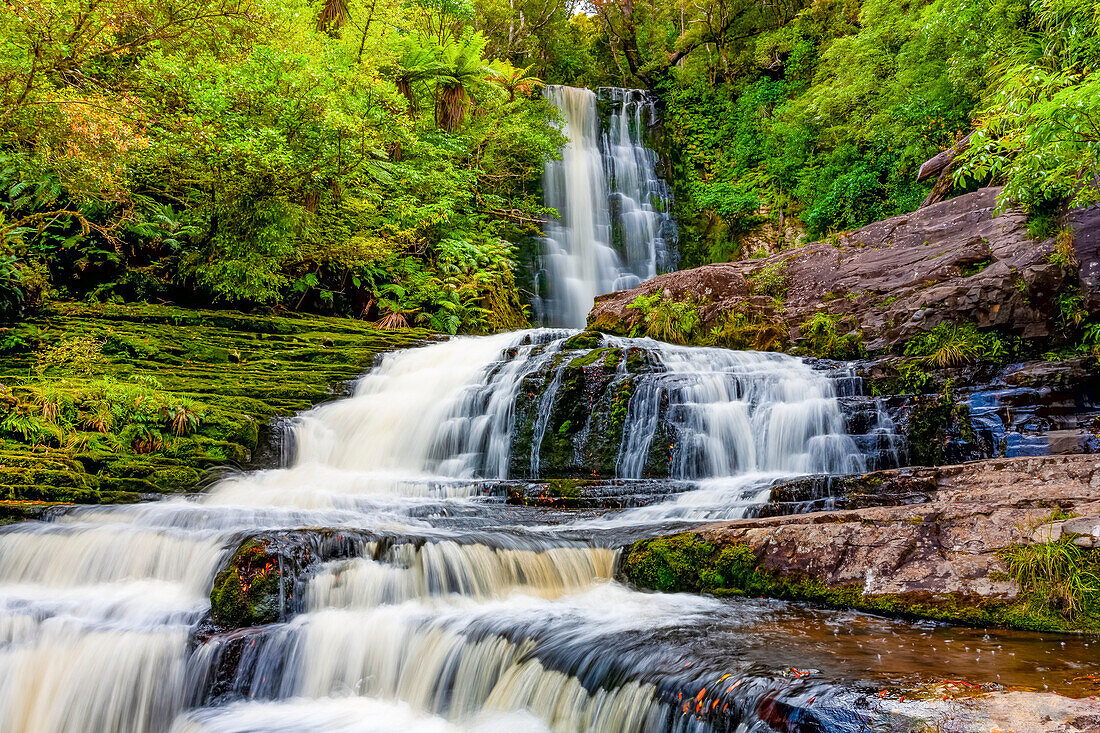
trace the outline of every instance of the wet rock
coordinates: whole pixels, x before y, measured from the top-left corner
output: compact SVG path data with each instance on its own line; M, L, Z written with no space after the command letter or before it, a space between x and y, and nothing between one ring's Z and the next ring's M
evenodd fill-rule
M301 579L304 573L316 563L359 554L365 544L375 538L364 532L330 529L318 529L259 534L245 539L216 577L210 596L211 605L210 620L216 627L237 628L263 625L281 620L300 608L299 602Z
M1059 538L1065 529L1059 518L1071 513L1092 517L1100 512L1100 460L1094 456L1051 456L1039 458L997 459L939 468L903 469L850 480L849 486L870 485L889 496L917 489L919 502L886 506L738 520L704 526L691 532L636 542L627 549L621 569L635 584L660 590L685 590L751 594L815 601L891 614L939 619L958 623L1043 628L1100 627L1100 619L1038 616L1024 611L1025 593L1010 575L1001 554L1006 548L1058 538L1031 536L1039 526L1054 524ZM1079 524L1092 532L1091 519Z
M868 350L888 349L945 321L971 321L983 328L996 327L1030 339L1045 339L1057 333L1056 297L1061 290L1079 284L1072 269L1046 261L1055 240L1036 242L1028 237L1025 215L1012 211L996 214L998 188L987 188L840 235L836 242L816 242L763 259L710 265L661 275L632 289L598 297L589 317L589 328L624 334L636 324L640 312L629 307L637 297L659 292L667 299L699 301L704 333L726 314L736 312L784 320L794 338L799 337L798 327L818 311L839 317L861 334ZM1094 294L1098 254L1090 237L1100 231L1100 208L1075 213L1070 222L1080 234L1081 282L1087 289L1090 304L1099 302ZM782 313L775 313L771 298L753 294L752 277L765 267L783 267L788 284Z
M993 731L1025 733L1100 733L1100 698L1094 697L1076 699L1051 693L1012 691L958 699L912 701L895 705L891 712L896 722L895 730L916 731L940 731L944 733L989 733Z
M693 490L696 486L688 482L669 480L634 480L618 479L608 480L586 479L552 479L537 481L508 481L496 482L484 492L492 496L504 497L508 504L516 506L530 506L572 509L621 509L653 505L666 501L673 495Z

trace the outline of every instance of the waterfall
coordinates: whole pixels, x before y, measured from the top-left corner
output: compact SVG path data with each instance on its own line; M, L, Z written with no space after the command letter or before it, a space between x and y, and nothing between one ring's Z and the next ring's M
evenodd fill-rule
M861 470L864 458L845 428L832 378L787 355L676 347L641 338L570 342L576 332L540 329L486 337L464 337L388 354L361 380L350 397L312 409L289 424L295 446L284 468L229 474L203 495L131 506L70 508L41 521L0 528L0 731L70 731L435 730L640 731L689 729L670 690L677 675L691 674L668 643L676 631L718 623L731 628L754 617L699 596L641 594L613 580L618 542L608 529L673 519L697 521L744 512L777 475ZM304 577L288 579L287 619L266 627L202 636L213 579L245 539L262 533L319 532L318 528L372 534L355 556L317 562ZM644 475L695 481L693 492L606 520L565 520L561 528L482 498L484 485L514 475L550 472L563 454L571 461L595 461L623 482Z
M545 93L564 118L563 131L567 140L560 161L547 162L543 183L545 203L556 210L559 216L546 224L541 257L540 297L534 302L539 321L545 325L582 327L597 295L632 287L672 265L671 243L676 229L667 210L671 196L666 185L656 174L656 155L643 144L645 128L656 121L655 107L645 91L601 88L599 98L612 106L606 125L600 125L597 94L587 89L549 85Z

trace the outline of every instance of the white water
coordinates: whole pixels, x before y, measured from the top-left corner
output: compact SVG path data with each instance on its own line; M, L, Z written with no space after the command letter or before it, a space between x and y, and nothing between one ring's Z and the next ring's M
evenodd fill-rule
M639 90L608 89L600 91L613 107L605 132L601 133L596 94L586 89L550 85L545 94L562 112L567 143L560 159L546 164L543 183L545 203L560 215L546 224L541 263L543 274L540 290L545 293L534 305L542 324L582 328L596 296L632 287L671 264L667 235L675 229L668 214L654 207L654 200L668 206L668 189L655 173L656 155L643 144L642 133L655 117L651 101Z
M613 659L614 639L690 625L718 608L715 601L697 597L637 593L611 580L615 552L507 527L486 513L473 477L504 478L509 465L514 403L526 375L552 367L566 333L537 331L480 338L463 338L388 355L360 384L352 397L308 412L296 423L294 464L286 468L230 476L201 497L128 507L95 507L0 530L0 731L421 730L643 730L669 727L652 684L624 679L590 687L553 665L592 672ZM634 395L621 455L624 476L632 471L650 426L672 419L681 446L669 473L718 483L617 522L713 516L749 506L742 488L764 474L849 470L860 465L827 380L789 356L678 348L644 341L662 366ZM218 637L192 650L188 636L206 611L213 576L246 534L272 528L355 527L400 537L422 537L421 544L367 545L361 557L325 563L307 585L302 613L252 639L225 700L204 694L229 640ZM471 530L443 519L470 516ZM663 392L669 406L662 416L654 410Z

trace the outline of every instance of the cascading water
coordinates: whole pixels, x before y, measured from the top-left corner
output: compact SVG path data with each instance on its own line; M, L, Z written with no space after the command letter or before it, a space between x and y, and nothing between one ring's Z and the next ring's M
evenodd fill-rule
M654 105L644 91L601 88L599 98L611 104L611 115L603 127L597 109L597 94L587 89L550 85L545 94L562 113L567 141L560 160L547 163L543 181L545 204L558 212L558 217L546 223L541 259L540 294L534 304L540 322L550 326L582 327L596 296L616 290L629 288L671 266L675 226L666 210L671 197L665 184L656 174L656 155L643 144L644 129L655 121Z
M789 356L674 347L646 340L605 338L596 348L573 348L567 331L540 330L481 338L461 338L389 355L361 381L353 396L306 413L293 425L294 459L286 468L228 476L203 496L136 506L72 509L40 522L0 529L0 731L394 730L707 730L669 699L676 652L658 640L663 635L727 612L713 599L639 594L612 580L617 551L564 536L584 531L585 524L539 525L539 514L521 521L482 497L485 481L505 479L515 466L539 473L538 455L552 468L547 444L568 444L573 454L597 438L615 443L607 452L608 469L626 479L654 469L668 477L758 486L783 473L858 471L863 460L845 430L830 379ZM191 641L206 612L212 579L245 537L301 527L327 527L376 535L354 556L316 566L288 604L284 623ZM672 501L619 515L615 526L743 511L710 485ZM564 431L560 413L577 399L577 375L599 372L617 431L598 424L592 409L585 425ZM726 707L766 692L748 685ZM750 705L739 713L755 729Z

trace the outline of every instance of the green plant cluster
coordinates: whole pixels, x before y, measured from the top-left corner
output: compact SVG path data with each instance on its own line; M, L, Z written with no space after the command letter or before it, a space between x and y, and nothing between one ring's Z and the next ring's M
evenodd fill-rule
M937 367L947 367L958 366L978 361L1002 361L1008 354L1008 349L1003 341L993 331L981 331L972 322L954 323L945 322L908 340L903 347L904 355L917 358L922 364Z
M862 332L845 329L844 318L820 310L800 325L799 330L802 337L801 350L810 355L831 359L847 360L860 358L866 354L863 344Z
M680 344L692 343L693 337L699 330L702 323L699 308L700 304L693 299L677 300L663 297L662 292L658 291L645 296L638 296L627 308L638 311L638 317L630 333L633 337L644 336L671 343Z
M428 330L384 332L355 320L312 316L272 317L147 305L58 304L21 326L0 334L0 500L20 502L67 502L90 503L133 501L148 493L186 491L197 487L205 469L229 463L245 464L259 445L262 428L273 416L301 411L331 396L333 385L359 376L379 352L427 337ZM0 517L24 517L23 509L5 504Z
M777 260L777 261L769 263L746 275L751 291L754 295L760 295L769 296L781 302L785 299L790 283L790 278L787 272L787 265L786 260Z
M1052 619L1100 627L1100 558L1095 551L1084 550L1075 544L1072 537L1064 537L1054 542L1025 544L1007 548L999 554L1008 566L1009 573L1019 584L1024 593L1024 606L1030 615L1052 617Z

